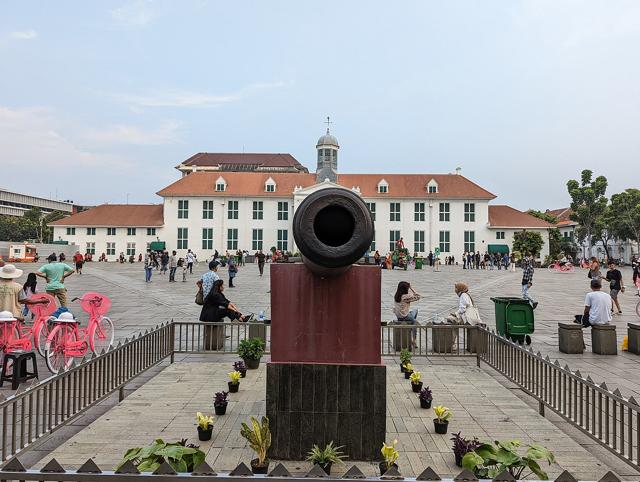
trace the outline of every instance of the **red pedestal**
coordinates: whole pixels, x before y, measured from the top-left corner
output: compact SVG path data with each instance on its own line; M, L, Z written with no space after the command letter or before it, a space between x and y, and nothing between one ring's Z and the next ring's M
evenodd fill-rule
M381 364L380 296L381 286L381 273L379 267L355 265L338 277L323 279L316 276L301 263L272 263L271 268L271 361L277 363L319 363L342 364Z

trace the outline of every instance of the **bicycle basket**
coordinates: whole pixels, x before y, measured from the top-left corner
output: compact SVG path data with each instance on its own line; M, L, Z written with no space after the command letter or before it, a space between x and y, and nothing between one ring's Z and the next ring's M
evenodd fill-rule
M94 313L99 316L103 316L110 310L111 302L109 298L105 296L95 292L86 292L82 297L81 306L84 311L90 314ZM95 298L99 298L99 301L90 301Z
M58 308L54 297L45 293L41 293L32 295L29 299L33 301L37 301L45 299L49 303L35 304L28 305L30 311L37 317L46 317L51 316L54 311Z

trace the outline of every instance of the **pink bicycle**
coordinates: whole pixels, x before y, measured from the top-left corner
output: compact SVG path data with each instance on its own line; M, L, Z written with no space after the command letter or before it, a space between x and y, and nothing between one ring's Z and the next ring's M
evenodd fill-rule
M110 299L95 292L88 292L81 298L75 298L71 301L79 300L83 310L89 314L89 322L87 328L80 328L78 322L69 314L66 320L63 312L58 319L53 321L54 325L47 338L44 351L47 366L52 373L57 373L61 368L68 369L75 358L84 357L89 350L99 354L102 350L106 350L112 345L114 338L114 326L112 320L105 316L111 305Z
M563 265L562 264L558 262L554 262L548 266L548 270L551 272L555 271L562 272L573 272L575 268L574 268L573 264L572 264L568 262Z

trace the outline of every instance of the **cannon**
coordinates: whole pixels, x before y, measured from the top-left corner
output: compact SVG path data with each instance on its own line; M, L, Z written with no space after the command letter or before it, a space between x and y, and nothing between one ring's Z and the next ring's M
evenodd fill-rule
M357 261L361 258L370 246L374 236L374 221L368 207L358 195L351 191L339 188L328 188L314 192L304 199L297 209L293 221L293 236L303 262L314 274L323 277L333 277L345 272Z

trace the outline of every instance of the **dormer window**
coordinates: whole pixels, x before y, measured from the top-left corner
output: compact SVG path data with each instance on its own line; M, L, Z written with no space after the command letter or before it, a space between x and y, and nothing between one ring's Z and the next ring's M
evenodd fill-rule
M429 194L433 194L438 193L438 183L433 179L431 179L427 185L427 191Z
M274 180L271 178L270 178L266 181L265 186L265 191L268 192L275 192L276 188L276 184Z
M384 179L379 182L377 187L378 193L388 193L388 191L389 187L387 182Z
M226 182L223 177L219 177L216 181L215 190L218 192L222 192L226 191Z

